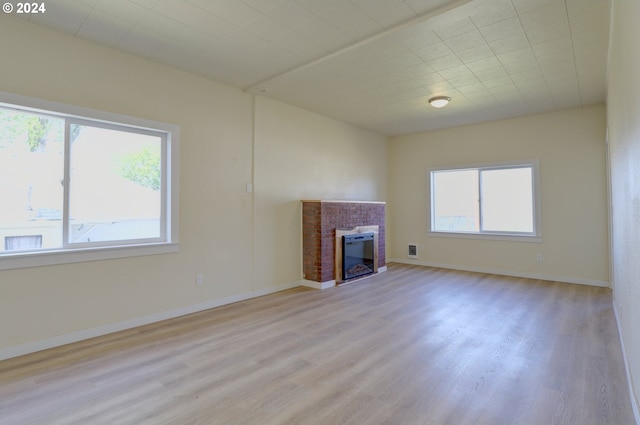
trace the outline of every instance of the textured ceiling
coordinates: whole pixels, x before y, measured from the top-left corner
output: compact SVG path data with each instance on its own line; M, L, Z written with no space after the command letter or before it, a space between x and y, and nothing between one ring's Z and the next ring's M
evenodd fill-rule
M279 100L389 136L583 106L604 103L609 30L610 0L201 0L48 0L45 14L19 16L20 18L158 62L174 66L253 93ZM428 106L427 99L438 94L452 97L450 105L440 110Z

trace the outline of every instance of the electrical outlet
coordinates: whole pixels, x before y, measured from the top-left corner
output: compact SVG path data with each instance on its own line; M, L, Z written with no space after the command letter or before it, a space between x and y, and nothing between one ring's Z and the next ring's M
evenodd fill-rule
M199 287L203 286L204 282L204 278L202 274L198 274L196 277L196 286Z
M541 262L543 261L543 257L542 254L537 254L537 258L536 256L537 262Z

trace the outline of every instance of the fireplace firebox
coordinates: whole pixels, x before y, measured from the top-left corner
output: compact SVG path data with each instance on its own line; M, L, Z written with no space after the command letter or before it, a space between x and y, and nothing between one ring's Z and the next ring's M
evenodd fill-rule
M343 280L346 280L365 275L371 274L375 272L374 259L374 232L365 233L347 234L342 237L342 274Z

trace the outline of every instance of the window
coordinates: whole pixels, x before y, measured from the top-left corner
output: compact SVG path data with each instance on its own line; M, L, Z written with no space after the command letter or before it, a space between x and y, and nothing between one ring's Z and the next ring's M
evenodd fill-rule
M430 231L436 233L498 237L519 237L540 238L540 213L538 160L522 163L513 163L459 168L435 169L430 171Z
M69 262L177 251L177 156L178 130L176 126L0 93L0 215L0 238L5 241L4 250L0 250L0 269ZM28 257L29 262L20 259Z

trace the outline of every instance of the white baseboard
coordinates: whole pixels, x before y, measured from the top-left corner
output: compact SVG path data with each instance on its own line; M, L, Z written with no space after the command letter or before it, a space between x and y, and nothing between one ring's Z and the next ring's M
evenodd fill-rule
M140 317L120 322L105 325L89 329L85 329L57 336L0 349L0 361L56 347L137 327L206 310L233 303L301 286L306 286L318 289L324 289L335 286L335 280L320 283L303 279L283 285L248 292L223 298L212 300L202 303ZM387 270L386 266L379 268L378 272L383 272Z
M548 275L535 273L527 273L496 269L463 266L407 259L399 259L393 258L388 260L389 263L393 262L397 263L417 265L449 269L482 273L502 275L516 277L535 279L558 282L569 283L601 287L610 288L609 282L605 281L563 276Z
M0 350L0 361L72 343L153 323L194 313L229 304L281 291L299 286L301 282L293 282L289 284L257 290L223 298L211 300L206 302L123 321L89 329L85 329L54 337L44 339L6 348Z
M640 407L638 404L634 389L629 366L628 359L626 352L624 341L620 327L620 323L618 311L614 300L613 307L619 339L621 345L626 375L630 397L636 425L640 425Z

